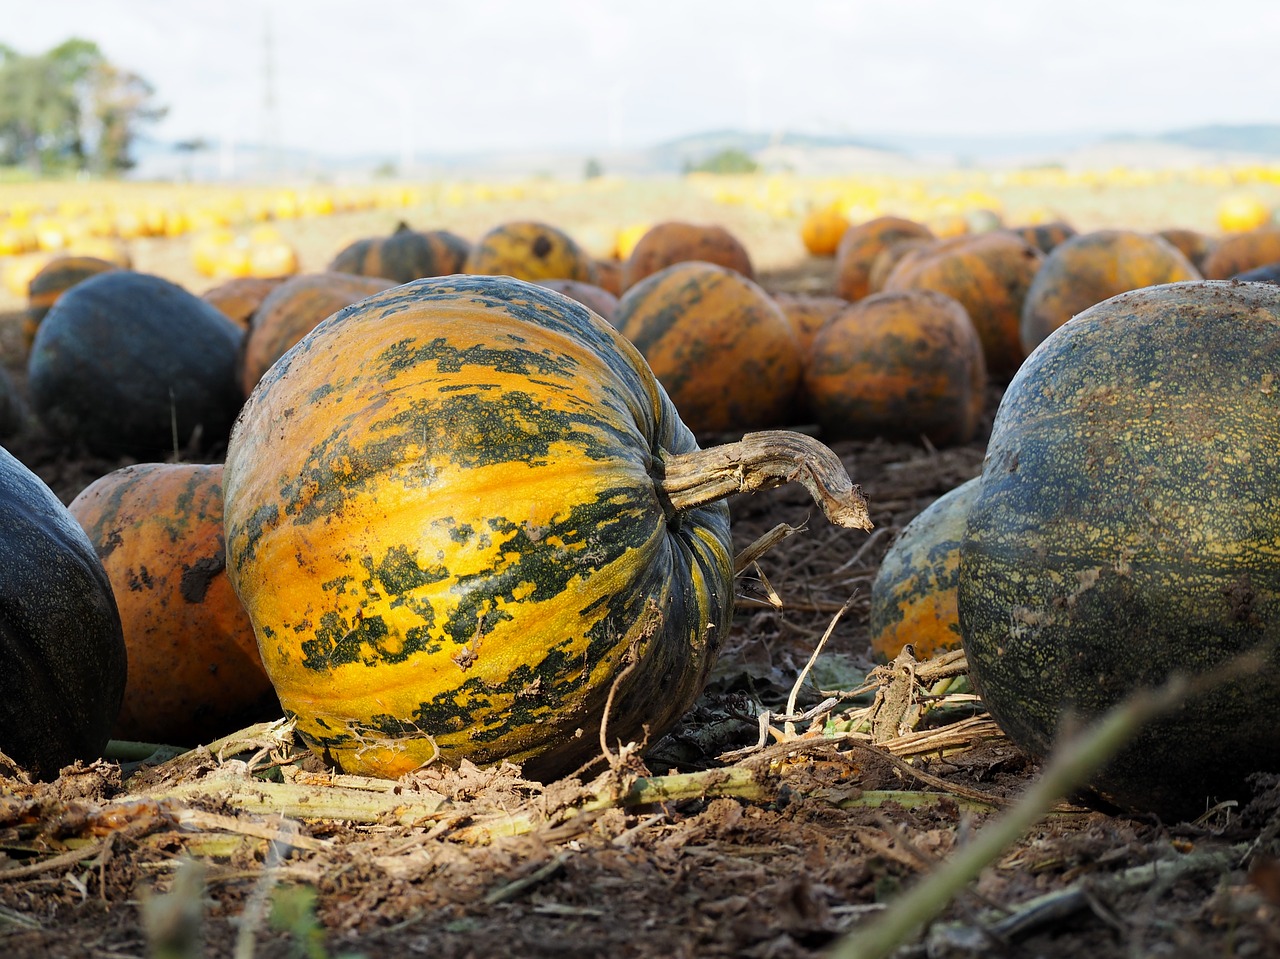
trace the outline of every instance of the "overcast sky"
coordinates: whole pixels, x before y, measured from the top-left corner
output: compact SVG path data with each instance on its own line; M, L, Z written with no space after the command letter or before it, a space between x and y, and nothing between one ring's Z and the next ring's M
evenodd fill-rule
M999 135L1164 131L1207 123L1280 123L1280 0L690 0L419 0L415 2L302 0L0 0L0 41L25 53L40 53L72 35L95 41L111 61L147 77L170 114L149 133L165 141L199 137L274 144L334 155L386 152L451 153L494 149L635 147L714 128L866 136L889 133Z

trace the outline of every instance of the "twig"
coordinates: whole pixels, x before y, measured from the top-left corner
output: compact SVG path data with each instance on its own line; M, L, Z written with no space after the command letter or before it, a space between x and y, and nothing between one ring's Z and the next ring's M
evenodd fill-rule
M1023 903L1011 912L1006 910L979 917L980 926L965 924L946 924L935 927L929 934L927 950L929 954L959 956L969 952L986 956L992 936L1005 941L1013 941L1089 906L1091 897L1112 898L1133 890L1147 888L1157 877L1170 882L1194 873L1231 869L1237 857L1247 850L1247 844L1242 843L1223 848L1199 851L1173 859L1163 859L1133 867L1109 877L1082 879L1065 888L1045 894Z
M68 866L92 857L106 850L112 841L110 835L105 840L53 856L35 863L0 870L0 882L25 879L46 872Z
M806 664L800 672L791 689L787 703L786 712L789 717L795 713L795 704L800 688L816 661L838 622L853 602L852 595L833 617ZM791 738L795 736L794 724L789 721L784 725L784 731L787 738Z
M484 896L484 902L489 905L510 901L554 874L561 869L570 856L568 851L561 852L529 874L492 890Z

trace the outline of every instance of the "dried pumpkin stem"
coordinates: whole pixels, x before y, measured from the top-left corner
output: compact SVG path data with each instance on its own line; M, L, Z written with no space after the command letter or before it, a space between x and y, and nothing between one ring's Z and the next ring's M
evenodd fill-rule
M798 481L806 487L832 523L843 527L870 530L872 526L862 489L852 482L841 460L829 448L808 435L789 431L763 431L745 435L740 441L693 452L664 455L665 474L659 479L659 487L677 513L711 503L737 493L752 493Z

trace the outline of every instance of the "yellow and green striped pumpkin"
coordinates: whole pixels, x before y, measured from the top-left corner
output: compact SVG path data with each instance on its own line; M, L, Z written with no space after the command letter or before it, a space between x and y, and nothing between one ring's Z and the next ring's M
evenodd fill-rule
M609 697L607 732L611 742L661 735L699 694L728 628L733 601L728 511L712 497L681 509L683 490L664 491L698 447L639 353L602 319L568 298L511 277L462 276L417 281L376 294L324 320L271 368L248 400L229 444L225 477L228 571L256 629L264 664L303 741L346 772L394 777L433 759L521 762L530 776L560 775L600 752L601 726Z

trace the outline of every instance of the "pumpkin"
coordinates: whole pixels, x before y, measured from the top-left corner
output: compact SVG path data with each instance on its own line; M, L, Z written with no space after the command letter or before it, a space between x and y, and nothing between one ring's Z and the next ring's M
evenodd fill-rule
M1280 261L1280 227L1264 227L1247 232L1230 234L1220 237L1214 247L1204 259L1202 273L1206 279L1225 279L1254 268Z
M113 738L192 745L209 742L248 724L280 715L278 703L260 660L253 628L227 577L223 528L222 465L149 463L121 468L96 480L74 498L67 509L85 531L108 576L117 601L128 660L128 676L123 704L114 727Z
M848 306L849 302L840 297L806 294L780 291L773 294L773 299L789 322L796 336L801 356L808 357L813 341L819 330L824 326L838 313Z
M620 331L636 345L671 398L684 421L696 432L741 431L782 424L793 415L802 366L799 342L782 310L762 288L735 270L702 261L689 261L669 266L628 289L620 299L614 321Z
M1236 275L1232 279L1249 282L1259 282L1280 283L1280 261L1251 269Z
M53 779L65 764L98 757L106 745L123 697L127 666L121 624L110 582L82 529L50 489L8 451L0 447L0 652L6 666L0 673L0 750L37 779Z
M913 250L921 249L936 242L934 238L910 237L890 242L876 254L867 277L866 285L867 295L882 291L887 278L902 258Z
M702 452L638 352L607 323L576 302L536 285L504 277L464 276L416 281L373 295L323 321L270 369L247 402L229 443L224 480L228 573L255 627L264 664L300 738L329 762L351 773L396 777L427 761L519 762L529 776L557 777L600 753L600 742L661 736L698 695L728 631L733 594L728 514L719 497L799 479L814 483L835 522L868 529L864 503L833 454L808 437L775 432Z
M838 205L828 205L810 210L802 220L800 232L802 242L810 255L823 257L834 256L842 237L851 224L848 218Z
M243 330L247 330L254 314L267 296L289 277L283 276L271 277L238 277L227 280L201 293L201 299L215 307Z
M700 261L715 264L734 271L749 279L754 279L754 269L749 253L741 241L726 228L718 224L705 224L674 220L655 223L640 238L625 259L623 271L623 286L624 292L644 279L677 263Z
M911 643L919 660L962 647L957 604L960 550L969 511L980 489L980 479L975 477L939 497L917 515L900 532L884 555L871 587L869 611L870 644L873 653L889 662Z
M1280 771L1280 729L1270 719L1280 708L1280 456L1280 292L1270 285L1198 281L1133 290L1090 308L1047 338L1012 379L995 416L978 497L971 508L959 555L958 613L971 679L991 714L1013 741L1035 757L1049 753L1062 727L1093 719L1140 689L1162 685L1172 674L1199 676L1253 649L1263 660L1150 723L1089 784L1098 796L1121 808L1173 817L1199 815L1213 799L1243 798L1245 776L1257 770Z
M26 417L26 406L13 379L4 368L0 366L0 438L9 437L21 431Z
M29 351L38 327L51 307L65 291L90 276L119 268L113 263L96 257L82 256L57 256L51 260L32 277L28 286L28 305L24 319L23 332L24 345Z
M618 305L618 297L599 286L581 281L564 279L546 279L537 281L539 285L567 296L583 304L603 318L611 322Z
M173 452L175 447L217 445L225 440L242 399L234 373L242 332L218 310L182 288L160 277L117 269L92 276L67 291L52 308L37 331L28 362L28 388L33 412L54 436L104 455L153 455Z
M1170 243L1180 250L1198 271L1202 271L1205 258L1213 248L1216 241L1211 237L1199 231L1187 228L1170 228L1158 231L1156 235Z
M293 277L280 284L262 301L244 338L239 363L239 380L243 395L247 396L267 369L285 352L315 326L334 312L367 296L395 285L394 281L386 278L329 272Z
M602 288L616 297L620 297L623 291L622 284L623 264L620 260L611 258L596 258L595 265L596 283Z
M1038 249L1044 254L1048 254L1059 245L1077 235L1076 229L1064 221L1059 221L1031 224L1008 228L1014 233L1030 245Z
M1032 281L1022 307L1020 336L1023 349L1029 353L1054 330L1085 309L1117 294L1147 286L1201 279L1200 274L1179 250L1160 237L1128 230L1099 230L1076 236L1058 245L1046 258Z
M936 239L931 230L923 224L897 216L882 216L850 227L842 237L836 251L835 265L834 292L845 300L856 301L872 292L869 284L871 269L880 252L896 242L910 238L929 240Z
M506 275L532 281L547 279L569 279L593 283L596 275L595 260L570 236L555 226L537 221L513 221L500 224L486 232L472 249L463 266L463 273L484 275Z
M954 299L927 289L874 294L850 305L830 320L816 335L804 369L804 393L826 439L883 438L918 440L922 435L937 446L968 442L976 435L985 403L986 370L981 341L962 305Z
M1045 255L1010 231L1000 230L979 235L959 237L909 252L903 256L885 281L884 292L914 289L930 289L953 297L963 305L974 325L982 342L988 372L997 380L1006 381L1026 356L1020 340L1020 321L1023 302Z
M390 236L362 238L342 249L328 266L327 271L385 278L401 283L424 277L450 275L460 271L472 247L467 240L447 230L416 231L402 221Z
M1272 216L1271 208L1256 194L1244 192L1227 194L1219 202L1216 209L1216 217L1219 228L1226 233L1250 231L1269 224Z

